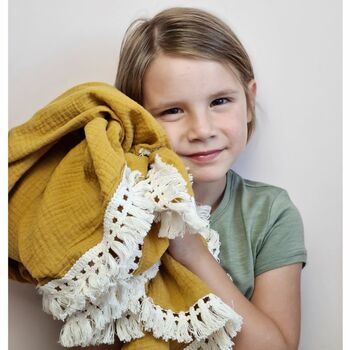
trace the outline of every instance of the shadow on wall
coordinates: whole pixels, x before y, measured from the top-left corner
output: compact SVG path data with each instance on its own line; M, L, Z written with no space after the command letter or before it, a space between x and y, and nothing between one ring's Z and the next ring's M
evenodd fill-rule
M42 310L42 298L37 292L34 285L21 283L12 281L9 281L9 316L8 327L9 350L18 350L22 349L33 350L59 350L66 349L58 343L60 330L62 322L54 319Z

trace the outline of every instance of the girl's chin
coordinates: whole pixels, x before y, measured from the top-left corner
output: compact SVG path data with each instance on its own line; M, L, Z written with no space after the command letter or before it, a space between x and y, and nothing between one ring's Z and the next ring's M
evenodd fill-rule
M223 177L225 177L226 174L220 175L216 173L217 174L200 174L192 173L194 183L198 184L203 183L215 183L221 181L222 181Z

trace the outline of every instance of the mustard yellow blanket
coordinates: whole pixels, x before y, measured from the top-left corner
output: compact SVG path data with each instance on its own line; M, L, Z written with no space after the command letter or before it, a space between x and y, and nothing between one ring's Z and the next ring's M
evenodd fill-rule
M195 207L190 178L181 161L173 151L163 130L149 113L115 88L103 83L87 83L72 88L41 109L26 123L9 131L9 233L10 277L19 281L35 283L43 299L43 309L57 319L64 321L59 342L66 347L113 343L116 336L125 343L124 349L231 349L232 339L241 328L242 319L236 312L224 303L196 276L167 254L168 241L187 232L201 234L208 244L208 248L217 259L219 251L218 234L209 228L208 209Z

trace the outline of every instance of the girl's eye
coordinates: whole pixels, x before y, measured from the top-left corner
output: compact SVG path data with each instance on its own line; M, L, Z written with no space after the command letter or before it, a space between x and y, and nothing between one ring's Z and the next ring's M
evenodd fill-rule
M174 107L176 108L171 108L162 112L161 113L162 117L164 115L172 114L176 114L180 112L180 108Z
M217 98L219 99L216 99L210 104L214 106L221 105L222 105L230 101L228 98Z
M182 111L180 108L174 107L161 112L160 111L159 115L155 117L163 121L167 121L171 122L172 121L176 121L181 118L181 115Z

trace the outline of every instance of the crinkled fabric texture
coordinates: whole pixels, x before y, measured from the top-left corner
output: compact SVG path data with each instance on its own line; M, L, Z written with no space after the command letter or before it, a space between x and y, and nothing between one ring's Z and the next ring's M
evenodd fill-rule
M219 252L219 243L216 232L210 230L207 216L196 208L188 174L181 161L173 151L163 130L147 111L116 89L104 83L86 83L70 89L35 114L28 122L9 131L9 267L10 277L19 281L35 283L43 299L43 310L64 321L60 337L61 344L68 347L113 343L116 335L124 342L127 349L153 349L186 348L230 349L233 344L232 339L241 328L242 318L225 304L196 276L166 253L169 240L188 232L202 234L215 258Z

